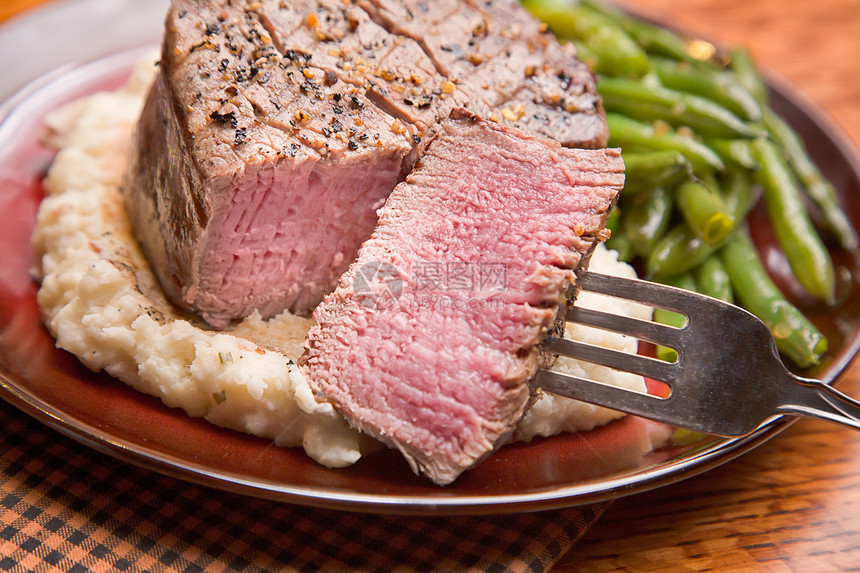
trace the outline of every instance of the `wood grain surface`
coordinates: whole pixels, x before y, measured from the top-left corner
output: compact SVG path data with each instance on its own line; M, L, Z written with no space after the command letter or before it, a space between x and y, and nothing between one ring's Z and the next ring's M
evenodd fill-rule
M46 3L46 0L0 0L0 21L2 21L21 12L26 9L41 4Z
M765 445L708 473L664 488L617 501L604 517L556 567L557 572L625 572L750 571L820 573L836 571L860 571L860 433L818 422L800 421ZM630 4L651 9L716 39L749 46L759 61L784 75L819 103L841 125L856 143L860 141L860 5L857 0L630 0ZM855 363L842 378L841 389L860 397L860 364ZM37 3L41 0L0 0L0 20Z
M860 570L860 433L819 422L800 421L763 446L715 470L665 488L617 501L598 524L557 564L557 572L628 572L747 571L821 573ZM749 46L758 60L788 78L816 101L860 144L860 8L857 0L633 0L629 4L651 9L716 39ZM841 380L840 389L860 397L860 365L856 361Z

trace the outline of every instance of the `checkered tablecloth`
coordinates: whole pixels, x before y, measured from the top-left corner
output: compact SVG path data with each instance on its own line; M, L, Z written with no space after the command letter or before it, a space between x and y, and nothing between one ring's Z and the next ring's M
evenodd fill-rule
M217 491L141 469L95 451L60 434L0 401L0 571L183 571L523 571L547 571L604 512L601 505L538 513L477 517L409 517L368 515L294 506Z

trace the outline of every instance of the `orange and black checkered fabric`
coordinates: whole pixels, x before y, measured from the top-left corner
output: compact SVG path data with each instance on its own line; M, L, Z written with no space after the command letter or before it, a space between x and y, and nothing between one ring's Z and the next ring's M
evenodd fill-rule
M540 513L483 517L412 517L378 516L299 507L226 493L188 483L132 466L90 449L46 427L0 401L0 571L56 571L73 572L106 571L142 572L255 571L544 571L550 568L603 512L602 505Z

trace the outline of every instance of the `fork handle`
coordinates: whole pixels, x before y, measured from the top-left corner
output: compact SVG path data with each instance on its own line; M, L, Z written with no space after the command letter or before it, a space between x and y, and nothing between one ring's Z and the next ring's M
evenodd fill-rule
M816 380L797 378L795 390L790 397L791 402L778 407L778 412L799 415L804 417L820 419L837 423L860 431L860 401L847 395L820 381Z

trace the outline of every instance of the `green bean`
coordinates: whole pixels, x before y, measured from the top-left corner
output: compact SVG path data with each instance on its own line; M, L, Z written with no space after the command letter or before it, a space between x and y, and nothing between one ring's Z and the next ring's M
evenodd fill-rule
M760 121L762 117L762 110L758 103L745 87L739 82L734 74L721 69L704 68L684 62L678 62L661 58L653 58L652 65L654 70L662 85L670 89L699 95L717 103L743 120L755 122Z
M633 195L672 183L687 174L691 168L689 161L679 151L670 150L666 151L644 152L628 152L623 155L626 168L626 180L624 190L625 195Z
M722 190L724 203L734 217L737 222L741 221L745 219L749 213L758 202L761 197L761 187L753 185L753 181L750 174L742 170L728 170L722 177L720 188Z
M643 123L615 113L606 113L610 131L609 146L620 147L626 150L635 151L665 151L672 150L677 151L684 155L690 163L694 172L700 174L724 169L725 165L716 153L702 143L691 137L679 135L664 124L663 129L658 129L653 125Z
M589 68L597 74L608 76L616 76L620 73L618 69L621 64L617 63L618 55L613 52L608 52L593 44L589 44L581 40L571 39L569 40L576 48L576 52L577 58L587 64ZM643 76L648 72L643 72ZM632 77L640 77L636 75Z
M681 183L675 191L678 208L691 229L697 233L706 244L714 245L722 241L735 228L735 218L726 206L718 193L695 180L689 180Z
M691 228L687 223L683 222L668 231L664 237L658 241L646 259L646 272L648 277L659 280L689 271L702 263L718 249L719 245L711 245L705 242L696 231Z
M756 171L759 169L759 165L752 150L751 141L747 139L731 139L709 138L705 140L705 144L718 154L728 168L741 169Z
M791 167L798 177L806 193L816 206L823 217L827 227L838 240L841 246L847 250L854 251L858 249L858 235L852 224L841 207L833 185L825 179L821 172L808 155L803 143L794 131L786 122L770 109L766 107L764 117L764 124L773 140L778 144L784 153Z
M618 254L618 261L629 262L633 260L636 254L632 242L628 236L624 233L622 227L614 230L605 244L609 248L615 250Z
M733 302L734 298L729 275L720 257L716 256L711 256L696 268L693 273L698 292L727 302Z
M759 75L750 53L743 47L734 47L729 52L729 67L734 73L738 80L756 100L762 107L766 106L769 100L768 89L764 82L761 79Z
M774 143L769 140L761 139L753 144L762 168L757 175L763 187L765 200L777 240L787 259L799 283L812 295L829 303L835 301L835 272L829 252L816 232L805 206L801 192L796 183L793 174Z
M664 28L651 25L647 23L633 18L614 8L607 6L603 3L584 0L582 4L606 16L620 27L643 47L647 52L679 60L693 60L688 51L688 43L682 38L673 32Z
M720 190L720 185L718 177L718 174L712 172L704 175L698 179L704 186L711 190Z
M763 135L760 129L742 120L723 107L712 101L696 95L681 92L630 79L603 77L598 83L598 90L607 111L623 114L631 118L646 121L661 120L676 127L686 126L703 136L730 138L751 138Z
M709 245L685 222L672 229L656 244L646 260L646 271L649 277L664 277L682 273L693 269L704 262L718 249L720 245ZM742 172L728 172L721 186L724 196L723 201L736 221L743 221L759 199L758 188L753 186L749 176Z
M745 308L760 318L770 329L774 336L778 349L791 359L794 363L803 368L817 364L827 348L827 340L815 326L795 307L787 301L768 275L747 231L743 229L733 235L719 253L731 280L735 295Z
M575 40L571 40L571 44L576 48L576 57L581 61L587 65L589 69L596 71L600 67L599 55L597 54L586 45L581 42Z
M687 321L686 317L678 313L660 308L655 308L653 318L655 322L668 326L677 328L681 328L685 326ZM691 274L687 273L677 275L659 280L664 284L686 290L697 291L697 286ZM673 349L661 346L657 346L656 351L657 358L669 362L675 362L677 359L677 352Z
M575 5L559 0L523 0L522 4L533 14L544 22L561 38L576 40L585 45L595 60L595 72L615 76L641 77L649 71L650 63L643 49L625 32L610 19L603 15L579 5Z
M617 206L610 211L605 227L612 232L614 232L619 229L620 225L621 217L621 209Z
M643 256L648 254L653 248L656 243L668 230L672 215L674 202L672 193L661 187L657 187L641 194L629 198L628 207L622 222L622 226L626 235L630 240L633 248L636 253Z

